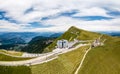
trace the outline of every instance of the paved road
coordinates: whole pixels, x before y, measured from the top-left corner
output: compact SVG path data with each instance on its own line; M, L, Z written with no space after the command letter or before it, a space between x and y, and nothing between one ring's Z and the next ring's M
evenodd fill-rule
M46 53L39 54L31 53L22 53L24 54L20 57L39 57L47 55L52 53L53 52L50 52Z
M34 58L29 60L19 61L14 61L8 62L4 61L0 61L0 65L11 66L25 65L32 65L40 63L43 63L52 59L58 58L57 57L57 55L55 54L50 54L45 56Z
M54 59L58 58L58 55L61 54L69 52L74 50L82 46L85 46L90 44L80 44L74 48L68 49L59 49L62 51L56 52L51 52L43 55L29 60L19 61L5 62L7 61L0 61L0 65L11 66L25 65L31 65L40 64L45 62L50 61Z

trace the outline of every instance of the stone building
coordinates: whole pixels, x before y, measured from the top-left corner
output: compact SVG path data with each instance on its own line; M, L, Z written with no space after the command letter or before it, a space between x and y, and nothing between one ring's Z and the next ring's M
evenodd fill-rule
M72 46L80 41L76 39L75 39L72 41L68 42L68 40L62 39L63 40L58 40L57 42L57 46L55 47L60 48L69 48L67 49L74 47Z
M101 46L105 44L103 43L107 40L106 39L102 39L100 38L104 35L101 35L98 39L94 40L93 44L92 42L92 47Z
M62 40L58 40L57 43L57 48L68 48L68 41L63 39Z
M99 39L98 39L94 40L94 42L92 44L93 48L94 47L101 45L101 43Z

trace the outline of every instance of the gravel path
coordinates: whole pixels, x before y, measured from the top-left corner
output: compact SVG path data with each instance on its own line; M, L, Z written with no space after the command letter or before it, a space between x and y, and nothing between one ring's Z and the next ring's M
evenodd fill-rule
M84 55L80 63L78 68L76 70L74 74L78 74L78 73L81 68L85 58L87 54L91 49L91 45Z

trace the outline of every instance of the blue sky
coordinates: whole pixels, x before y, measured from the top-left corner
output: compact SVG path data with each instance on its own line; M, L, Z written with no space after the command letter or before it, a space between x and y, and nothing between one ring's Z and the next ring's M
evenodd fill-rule
M59 0L16 0L5 0L7 1L0 0L0 32L40 32L62 32L67 30L70 26L74 26L78 27L82 29L93 31L120 31L120 1L118 0L78 0L63 0L65 1Z

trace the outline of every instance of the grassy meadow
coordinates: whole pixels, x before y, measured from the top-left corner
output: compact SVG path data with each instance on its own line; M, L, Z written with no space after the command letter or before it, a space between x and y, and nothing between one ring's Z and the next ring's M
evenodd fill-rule
M32 58L26 58L18 57L14 57L10 56L0 53L0 61L14 61L27 60Z
M31 74L31 71L29 67L25 66L0 66L0 74Z
M58 58L49 62L37 65L32 66L30 67L31 69L32 74L73 74L76 69L77 68L79 64L82 59L83 56L85 52L89 47L90 46L83 46L85 47L81 47L77 49L61 55L60 54Z
M13 51L9 51L2 49L0 49L0 52L3 53L15 56L22 56L23 53L21 52Z
M106 37L103 37L107 39L104 46L101 46L93 48L92 49L87 55L81 68L79 71L79 74L120 74L120 38L118 37L112 37L104 36Z

